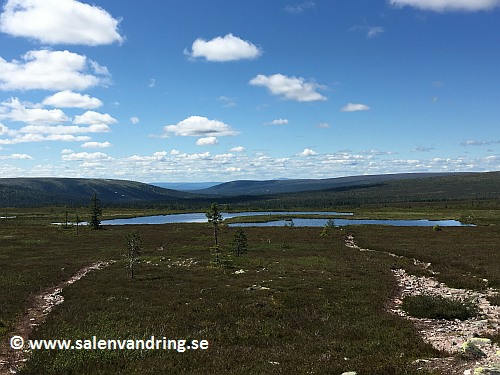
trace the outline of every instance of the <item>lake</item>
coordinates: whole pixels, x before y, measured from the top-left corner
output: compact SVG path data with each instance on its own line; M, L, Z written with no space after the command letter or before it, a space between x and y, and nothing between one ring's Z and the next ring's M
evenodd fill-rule
M469 224L464 224L455 220L427 220L423 219L419 220L393 220L371 219L334 219L335 226L360 225L377 225L400 226L419 226L432 227L436 225L443 226L474 226ZM327 223L328 219L311 219L293 218L293 225L296 227L324 227ZM230 227L239 227L254 226L267 227L290 226L291 222L286 220L276 220L278 221L273 221L261 223L239 223L229 224Z
M179 214L159 215L120 219L104 220L100 223L104 225L121 225L144 224L158 224L181 223L207 223L206 213L186 213L184 214ZM298 215L302 214L319 215L329 215L350 216L354 213L332 212L251 212L227 213L221 212L223 219L228 219L236 217L254 216L273 215Z
M239 213L221 213L224 219L249 216L278 215L289 215L291 220L280 220L256 223L235 223L227 225L233 227L263 226L267 227L274 226L276 227L290 225L292 220L295 227L322 227L327 223L328 219L317 218L317 219L296 218L292 215L323 215L352 216L352 213L336 212L243 212ZM121 219L103 220L101 225L129 225L152 224L187 223L206 223L207 219L204 213L187 213L183 214L177 214L149 216ZM360 225L378 225L401 226L433 226L437 225L442 226L472 226L469 224L464 224L455 220L397 220L353 219L335 218L335 226Z

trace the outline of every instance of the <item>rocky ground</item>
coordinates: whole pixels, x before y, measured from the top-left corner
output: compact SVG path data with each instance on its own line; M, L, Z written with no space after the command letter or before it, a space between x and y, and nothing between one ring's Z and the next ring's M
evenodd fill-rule
M418 277L407 274L402 268L393 271L399 285L399 292L388 305L389 311L412 321L424 340L448 355L442 358L422 359L414 363L420 368L437 370L443 374L486 375L500 375L500 347L485 336L494 335L500 333L500 306L491 305L487 298L498 293L498 291L490 288L484 293L463 289L451 288L432 277ZM472 300L477 306L479 314L475 317L467 320L421 319L409 316L401 307L404 298L410 295L427 295L438 296L453 299ZM360 248L356 243L352 235L347 235L345 240L346 246L361 251L372 251L374 250ZM431 271L431 264L412 259L414 264ZM390 256L400 257L391 253L385 253Z

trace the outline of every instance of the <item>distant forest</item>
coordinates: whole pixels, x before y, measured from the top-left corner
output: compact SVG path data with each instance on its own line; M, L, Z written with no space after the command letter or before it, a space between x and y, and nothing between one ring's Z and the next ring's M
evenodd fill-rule
M452 175L443 175L410 179L393 179L383 182L347 185L328 189L287 193L252 195L228 195L198 194L167 189L132 181L113 180L77 179L0 179L0 207L72 206L86 206L95 192L104 206L158 208L181 210L195 210L205 208L215 201L226 206L226 209L247 209L282 210L302 208L307 209L335 209L339 207L353 207L370 204L396 204L414 202L496 201L500 201L500 172L489 172Z

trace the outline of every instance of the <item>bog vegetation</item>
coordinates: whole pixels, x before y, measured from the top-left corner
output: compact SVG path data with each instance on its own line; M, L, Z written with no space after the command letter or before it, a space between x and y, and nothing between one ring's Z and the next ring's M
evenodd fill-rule
M476 316L477 314L477 307L472 300L466 301L459 299L454 299L441 296L425 295L417 295L413 296L406 296L403 300L402 309L410 315L417 318L441 319L450 320L466 320Z
M428 227L411 228L370 226L339 228L332 222L323 228L277 227L248 227L244 229L228 227L218 216L220 206L207 206L211 223L122 226L112 226L97 230L69 226L65 229L49 223L64 222L66 208L5 209L7 219L1 219L0 286L0 336L3 345L10 336L17 320L30 305L31 296L66 279L83 267L99 260L115 260L107 268L94 272L63 290L64 300L32 334L32 338L45 339L147 339L152 335L169 339L208 340L210 349L184 352L139 350L33 351L20 374L146 374L226 373L267 374L297 373L336 374L352 371L362 374L432 374L415 366L416 359L445 356L421 340L412 323L387 311L387 302L395 295L397 286L391 270L399 267L419 276L426 271L414 265L413 258L432 263L437 279L453 287L483 290L488 287L500 288L500 228L497 224L435 230ZM366 217L428 215L443 218L473 217L477 224L490 224L499 222L497 203L461 201L452 203L373 204L353 209L357 215ZM102 218L159 212L145 209L113 209L103 204ZM381 252L361 252L345 247L344 240L347 232L353 233L359 245ZM449 318L467 318L463 315L449 315L456 310L439 300L436 309ZM70 210L80 217L88 216L89 208ZM417 306L429 306L433 301L417 301ZM382 252L390 252L404 257L389 257Z

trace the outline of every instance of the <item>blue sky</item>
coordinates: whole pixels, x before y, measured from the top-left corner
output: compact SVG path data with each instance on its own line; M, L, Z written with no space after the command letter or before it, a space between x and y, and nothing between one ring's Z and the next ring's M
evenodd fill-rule
M132 2L112 0L97 0L90 3L73 0L3 0L0 21L0 169L3 178L37 176L115 178L151 182L187 182L285 178L326 178L353 175L408 172L491 171L500 169L500 0L272 0L182 0Z

